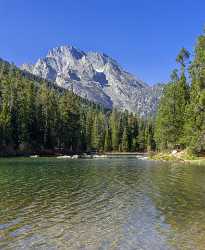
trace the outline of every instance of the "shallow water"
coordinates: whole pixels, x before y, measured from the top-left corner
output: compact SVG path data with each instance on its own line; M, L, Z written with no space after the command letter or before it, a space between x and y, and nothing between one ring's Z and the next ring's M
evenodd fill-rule
M201 166L180 165L139 160L132 158L80 160L58 160L53 158L27 159L0 159L0 249L82 249L89 250L98 249L102 250L109 249L120 249L125 250L144 249L161 250L172 249L205 249L205 167Z

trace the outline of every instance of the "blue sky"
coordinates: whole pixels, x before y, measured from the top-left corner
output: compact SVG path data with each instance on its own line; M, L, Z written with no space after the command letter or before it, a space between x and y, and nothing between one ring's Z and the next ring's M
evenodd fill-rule
M69 44L86 51L89 50L103 52L111 56L115 59L128 71L150 84L167 81L171 71L175 66L175 58L182 45L192 52L197 37L202 31L205 25L205 0L199 0L99 0L0 0L0 57L13 62L18 65L25 63L33 63L40 57L45 56L48 50L59 45Z

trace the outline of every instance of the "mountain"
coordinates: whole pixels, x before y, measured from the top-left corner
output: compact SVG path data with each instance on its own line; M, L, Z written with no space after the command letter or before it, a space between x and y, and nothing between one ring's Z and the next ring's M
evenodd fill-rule
M35 65L24 64L20 67L25 71L54 82L59 86L68 89L72 89L76 94L89 100L101 104L107 108L115 107L121 110L127 110L131 112L138 113L142 116L154 113L156 110L157 105L163 89L162 85L156 85L151 87L124 70L115 60L105 54L93 52L88 52L86 53L71 46L62 46L50 50L45 58L38 60Z

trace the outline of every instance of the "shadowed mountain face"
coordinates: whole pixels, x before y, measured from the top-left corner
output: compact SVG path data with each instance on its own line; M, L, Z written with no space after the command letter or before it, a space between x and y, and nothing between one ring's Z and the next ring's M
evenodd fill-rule
M158 85L151 87L133 76L133 75L127 72L114 60L107 55L93 52L86 53L71 46L60 46L62 47L55 48L49 51L46 57L37 61L36 64L32 65L25 64L21 66L21 69L46 79L54 81L59 86L68 89L74 88L73 89L75 93L90 100L103 105L108 108L116 107L121 110L127 109L128 111L138 113L142 116L153 114L156 110L157 105L163 89L162 85Z

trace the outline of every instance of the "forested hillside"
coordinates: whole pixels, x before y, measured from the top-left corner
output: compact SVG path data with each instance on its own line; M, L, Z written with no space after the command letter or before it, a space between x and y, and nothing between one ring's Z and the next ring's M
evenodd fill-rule
M172 73L170 82L166 87L160 103L156 120L156 126L155 137L158 150L170 150L176 148L180 148L182 149L187 148L196 153L203 153L205 150L205 34L202 34L198 39L195 50L193 60L190 64L189 60L190 54L184 47L180 52L176 60L179 65L179 72L176 68Z
M71 91L61 89L51 83L44 80L33 75L22 71L6 62L2 60L0 62L0 151L2 155L33 154L31 153L45 154L64 153L87 152L92 150L103 151L144 151L148 149L155 149L155 144L153 138L154 130L152 121L139 119L136 115L126 112L119 112L116 110L109 110L79 97Z

